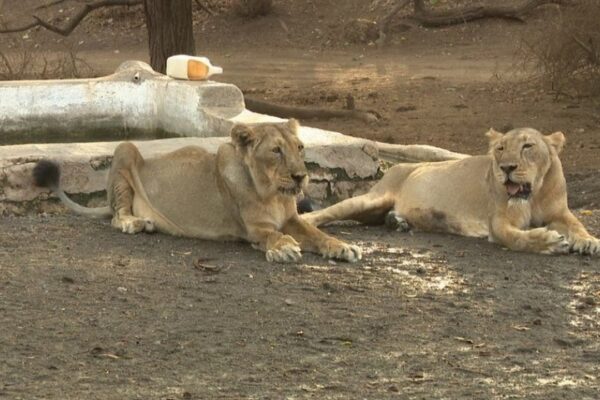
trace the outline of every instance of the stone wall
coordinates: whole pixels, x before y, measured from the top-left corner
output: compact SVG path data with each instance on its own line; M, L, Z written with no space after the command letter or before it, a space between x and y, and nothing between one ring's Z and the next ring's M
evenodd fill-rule
M54 160L61 165L61 184L65 191L84 204L96 206L101 204L105 197L106 178L112 158L112 153L119 142L88 143L35 144L27 145L0 146L0 213L21 214L32 212L42 212L63 210L56 203L56 199L48 190L35 187L31 175L32 170L36 162L43 158ZM306 147L306 161L311 179L306 194L323 205L332 203L356 194L365 192L381 174L376 146L370 141L349 137L341 134L308 127L301 127L299 134ZM187 145L197 145L212 153L216 152L219 145L230 139L229 138L180 138L135 142L144 157L151 157L166 153Z

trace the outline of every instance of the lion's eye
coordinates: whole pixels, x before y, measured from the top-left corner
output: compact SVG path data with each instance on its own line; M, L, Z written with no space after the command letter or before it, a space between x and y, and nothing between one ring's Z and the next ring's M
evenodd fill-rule
M273 153L278 154L278 155L282 153L282 151L281 147L277 146L272 149L272 151Z
M501 152L505 149L504 148L503 146L499 146L498 148L497 146L497 150Z
M534 145L530 143L527 143L523 145L523 149L527 149L533 147Z

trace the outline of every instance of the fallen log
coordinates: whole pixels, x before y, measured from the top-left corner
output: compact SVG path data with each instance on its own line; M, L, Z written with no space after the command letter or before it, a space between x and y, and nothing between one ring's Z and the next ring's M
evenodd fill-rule
M282 118L296 118L301 120L312 119L350 118L361 120L365 122L370 123L377 121L380 117L377 113L370 111L352 110L331 110L318 108L300 107L276 104L260 100L252 99L245 96L245 104L247 109L254 112L271 115Z

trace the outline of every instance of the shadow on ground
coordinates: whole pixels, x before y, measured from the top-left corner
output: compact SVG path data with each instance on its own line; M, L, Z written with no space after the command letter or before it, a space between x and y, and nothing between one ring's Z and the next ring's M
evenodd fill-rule
M242 243L217 243L154 235L127 236L114 231L107 222L70 216L38 217L2 218L0 236L0 398L20 399L43 398L80 399L85 396L97 399L311 398L328 399L369 398L467 398L594 399L600 388L600 326L597 303L600 292L599 260L575 255L554 257L509 252L485 241L444 235L390 233L381 227L339 226L330 228L331 233L364 246L366 258L359 264L332 263L310 254L298 265L268 264L261 253ZM600 228L596 218L592 229Z

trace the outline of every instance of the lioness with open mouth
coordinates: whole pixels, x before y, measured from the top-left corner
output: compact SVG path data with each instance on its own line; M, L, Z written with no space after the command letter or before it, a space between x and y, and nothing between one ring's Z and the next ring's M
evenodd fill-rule
M564 253L570 251L595 255L600 254L600 241L588 233L582 224L568 208L566 184L559 156L565 141L563 133L557 132L550 135L543 135L535 129L521 127L504 134L491 130L487 134L490 141L489 155L468 157L461 160L431 163L401 164L392 167L367 194L349 199L327 208L304 215L306 221L316 226L332 221L349 219L369 223L386 222L389 226L406 231L412 227L426 231L447 232L467 236L486 237L514 250L544 253Z
M36 185L52 189L67 207L80 214L95 217L112 217L112 226L130 234L157 230L174 235L217 240L246 240L266 253L267 261L294 262L301 260L301 250L319 253L325 257L353 262L361 259L361 251L357 246L349 245L324 233L300 219L296 210L296 197L308 182L303 146L297 135L298 125L296 119L283 124L263 124L252 127L240 124L232 127L230 143L221 144L215 156L196 146L189 146L156 158L144 159L133 143L122 143L116 148L108 178L107 192L109 207L87 208L73 202L59 186L59 170L57 165L48 161L40 161L33 170Z

